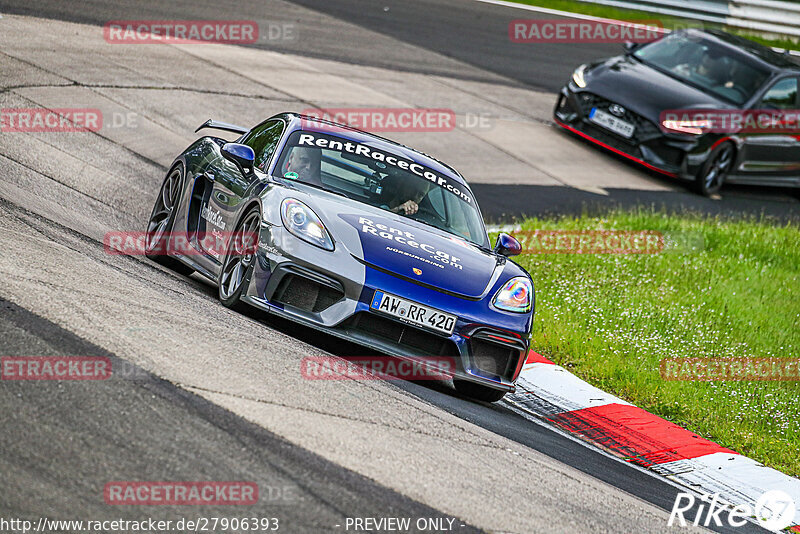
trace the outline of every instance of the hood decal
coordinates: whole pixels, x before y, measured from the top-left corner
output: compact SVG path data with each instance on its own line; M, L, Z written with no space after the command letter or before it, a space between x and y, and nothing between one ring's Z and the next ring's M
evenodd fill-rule
M342 214L338 216L356 229L361 242L364 262L404 277L416 279L440 289L474 298L483 294L494 272L497 263L494 257L482 252L456 237L451 239L423 231L398 221L372 215Z

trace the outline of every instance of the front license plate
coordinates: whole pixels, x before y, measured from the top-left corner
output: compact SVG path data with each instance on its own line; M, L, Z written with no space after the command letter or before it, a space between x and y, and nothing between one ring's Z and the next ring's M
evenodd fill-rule
M634 125L626 121L620 119L611 114L593 107L588 117L591 121L617 134L627 138L632 137L635 129Z
M411 324L421 326L450 336L455 328L456 316L444 313L437 310L378 290L374 294L370 308L394 317Z

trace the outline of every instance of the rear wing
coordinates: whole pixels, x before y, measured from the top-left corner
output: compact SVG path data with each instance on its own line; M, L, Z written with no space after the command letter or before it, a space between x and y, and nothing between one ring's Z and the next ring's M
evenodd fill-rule
M195 130L195 134L196 133L203 129L207 128L221 130L231 132L233 133L244 134L250 131L248 128L243 127L222 122L216 121L209 119Z

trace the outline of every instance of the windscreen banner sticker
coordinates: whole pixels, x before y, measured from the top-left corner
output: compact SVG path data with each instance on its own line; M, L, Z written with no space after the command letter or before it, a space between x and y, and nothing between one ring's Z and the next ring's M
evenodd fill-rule
M315 147L324 149L341 151L357 155L383 163L414 174L427 180L453 194L471 205L476 205L466 186L448 177L435 172L416 162L374 148L366 145L338 137L323 135L318 133L302 132L297 139L297 146Z

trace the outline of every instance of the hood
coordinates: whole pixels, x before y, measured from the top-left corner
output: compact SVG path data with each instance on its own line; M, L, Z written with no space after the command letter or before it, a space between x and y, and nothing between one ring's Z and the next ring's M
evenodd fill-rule
M291 196L307 204L322 220L332 237L338 250L344 249L361 262L399 277L424 284L462 297L474 299L480 298L497 283L505 268L513 264L458 237L406 217L348 199L338 195L300 183L293 183Z
M366 264L401 277L466 297L477 298L483 295L495 279L495 272L503 270L497 257L474 246L462 239L452 236L448 237L414 222L403 217L370 212L366 213L354 211L350 213L340 213L336 216L350 228L349 234L359 241L362 259Z
M617 56L587 70L586 80L587 84L586 90L625 107L657 123L663 111L676 109L731 108L731 104L669 76L629 56Z
M313 194L300 199L309 204L322 219L338 247L342 246L357 259L370 266L397 276L468 298L480 298L498 278L503 269L503 261L494 254L479 248L462 239L408 218L360 203L320 190L315 190Z

